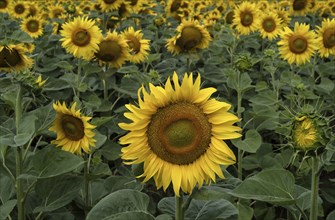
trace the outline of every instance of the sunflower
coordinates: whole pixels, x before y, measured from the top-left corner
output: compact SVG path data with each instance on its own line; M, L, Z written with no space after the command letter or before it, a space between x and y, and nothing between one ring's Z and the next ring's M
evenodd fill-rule
M256 31L258 26L257 26L259 18L258 13L259 15L259 11L258 11L255 3L245 2L244 2L240 4L240 6L235 8L234 11L233 25L235 26L238 32L239 33L243 35L247 35L254 31Z
M167 16L171 16L175 17L177 14L177 12L181 6L183 2L183 0L168 0L168 1L165 8Z
M54 5L50 4L52 5L48 6L49 16L49 18L53 19L55 18L59 18L66 13L66 11L62 5L58 3L59 4Z
M37 38L43 34L43 23L44 21L39 17L28 17L23 20L21 24L21 29L25 32L31 37L33 38Z
M15 44L11 44L9 45L5 45L7 46L0 45L0 71L2 70L8 72L18 72L26 68L30 68L33 64L33 60L25 54L27 50L22 44L14 45Z
M298 149L307 150L313 148L318 139L317 130L312 119L308 117L304 116L303 116L296 119L295 124L293 130L293 140L295 144L295 145Z
M126 39L121 35L120 35L115 31L113 32L108 32L106 36L100 43L98 46L98 50L96 51L95 56L98 60L100 65L104 64L108 64L111 67L115 68L119 68L128 60L130 55L128 45Z
M200 89L200 74L193 83L193 75L185 74L181 84L179 84L178 77L175 72L173 76L173 87L169 77L164 87L149 84L150 93L143 87L138 90L138 107L131 104L125 106L130 110L123 115L132 121L131 123L119 123L120 128L131 132L120 138L120 143L127 146L122 148L122 159L126 160L125 164L136 164L144 162L144 173L138 177L144 177L144 183L153 177L158 189L162 187L165 192L171 181L175 193L178 197L181 190L190 194L197 183L200 189L204 182L215 181L215 173L221 178L224 178L220 165L230 165L236 163L234 154L223 140L241 137L238 131L242 130L233 124L239 120L236 116L228 112L230 104L209 98L217 90L213 88Z
M90 20L86 17L76 17L73 21L66 23L62 25L62 30L60 30L60 35L63 37L59 40L62 41L62 45L68 52L73 54L76 58L82 58L86 60L90 60L94 55L94 54L99 48L98 44L100 43L102 36L101 30L96 26L94 21Z
M139 12L139 11L141 8L144 2L145 4L145 1L143 0L127 0L125 1L129 2L130 6L132 12L136 13Z
M123 0L97 0L97 2L100 6L102 12L106 12L116 10L118 10L121 5L123 2Z
M287 60L290 64L295 63L298 65L303 64L307 61L309 62L310 58L314 53L317 48L317 44L316 35L313 31L309 31L309 25L304 24L300 24L296 21L293 32L289 27L284 27L280 35L281 40L277 43L279 46L279 51L283 59Z
M19 18L17 19L24 18L29 14L29 7L27 3L25 2L20 1L18 2L12 1L9 7L9 14L14 18Z
M260 17L258 28L262 37L263 38L267 38L271 41L277 37L282 28L281 21L279 18L274 12L270 11L269 13L263 13Z
M181 24L177 27L176 32L177 30L177 34L171 38L167 40L166 46L168 50L169 51L174 54L178 54L182 52L195 52L197 48L198 49L202 49L207 48L211 39L209 32L208 32L204 26L201 26L197 20L183 20Z
M331 19L327 18L329 19L325 19L322 21L322 25L320 28L318 25L317 36L318 49L320 56L321 57L328 57L331 55L335 55L335 18Z
M81 154L82 150L86 153L90 153L90 146L95 147L96 140L94 139L95 133L91 130L96 128L88 122L92 117L82 116L80 110L76 110L76 102L72 103L71 109L67 108L67 107L64 101L62 105L59 101L55 103L54 102L53 107L57 113L55 119L52 125L49 130L57 133L57 138L50 143L55 144L60 147L64 150L72 153Z
M38 87L39 88L40 88L45 84L47 80L43 80L42 76L40 74L37 79L36 78L35 82Z
M0 13L6 13L8 9L10 4L9 0L0 0Z
M133 27L129 27L123 34L124 39L127 41L130 51L129 61L133 63L140 63L144 61L148 55L148 50L149 52L150 48L149 44L150 40L144 39L141 30L134 31Z
M279 18L280 20L281 18L281 25L284 27L289 25L291 20L291 17L290 17L288 12L282 9L275 9L275 12Z
M39 3L33 2L29 2L28 7L29 12L28 16L38 16L40 13L41 9L39 5L37 4Z
M311 1L312 0L293 0L291 3L290 10L290 14L296 16L303 16L307 14L312 6Z

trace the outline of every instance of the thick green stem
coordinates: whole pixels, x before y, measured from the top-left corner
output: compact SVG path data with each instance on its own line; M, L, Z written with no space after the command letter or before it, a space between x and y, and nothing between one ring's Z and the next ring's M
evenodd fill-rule
M87 160L84 165L84 180L85 182L84 195L85 209L89 210L91 205L89 199L90 201L90 194L89 187L90 183L89 174L89 170L90 164L91 154L90 154Z
M241 75L239 71L238 72L238 80L237 97L237 115L240 120L241 116L242 94L240 87L240 79ZM243 176L242 175L242 160L244 152L243 150L239 149L238 150L238 159L237 163L238 169L238 178L242 180ZM241 124L239 121L239 126L241 126Z
M310 216L310 220L317 220L318 208L317 200L318 198L319 179L318 168L319 164L317 163L319 162L317 156L313 156L315 157L312 157L312 167L311 186L311 203Z
M184 220L184 215L183 202L183 198L184 197L180 196L181 197L175 196L176 201L175 214L175 220Z
M107 80L104 76L102 80L104 92L104 100L108 100L108 87Z
M20 146L18 146L16 150L16 171L15 184L17 200L18 218L18 220L24 220L24 202L23 204L24 198L22 184L22 180L18 178L22 172L22 150ZM22 90L20 85L18 85L18 91L16 99L15 108L15 116L16 134L19 134L19 129L22 116Z

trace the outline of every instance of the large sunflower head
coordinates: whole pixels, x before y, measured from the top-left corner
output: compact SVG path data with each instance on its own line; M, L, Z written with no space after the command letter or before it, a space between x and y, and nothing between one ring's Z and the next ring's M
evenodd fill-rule
M18 45L10 44L11 45L4 46L0 45L0 71L13 72L18 72L26 68L30 68L33 64L33 60L29 57L26 54L27 50L23 45L19 44Z
M102 12L106 12L111 11L118 10L123 2L123 0L97 0L97 1L100 6Z
M14 18L21 19L26 17L29 13L29 7L27 3L23 1L14 1L10 3L9 12L10 16Z
M39 17L28 17L23 20L21 24L21 29L25 32L30 36L33 38L37 38L43 34L43 23L44 21Z
M115 68L119 68L128 60L130 55L129 50L129 48L126 39L121 35L120 35L115 31L113 32L109 32L107 33L105 38L100 42L98 46L98 50L96 51L95 56L99 62L100 65L104 64L108 64L111 67Z
M175 36L167 40L167 44L166 44L168 51L169 51L174 54L178 54L182 52L194 52L198 49L203 49L208 47L209 43L211 40L210 34L209 33L204 26L201 26L197 20L183 20L181 24L176 29L177 33Z
M302 16L307 14L311 8L312 7L311 0L293 0L292 2L291 0L290 10L290 14L296 16Z
M6 13L7 12L10 5L10 4L9 0L0 0L0 13Z
M91 130L96 128L88 122L92 117L82 116L80 110L76 110L76 102L73 103L70 109L68 109L64 101L62 105L59 101L52 105L56 112L56 117L52 125L49 130L57 133L57 138L51 142L64 150L72 153L81 154L82 150L86 153L90 153L90 146L94 147L96 140L94 139L95 133Z
M331 55L335 55L335 18L331 19L327 18L329 19L324 19L322 22L322 26L318 28L317 32L317 36L318 50L321 57L328 57Z
M122 149L122 159L126 160L125 164L133 164L144 163L144 173L138 177L145 177L144 182L153 177L158 188L166 189L172 183L175 194L179 196L180 190L190 194L197 183L200 188L206 182L215 181L215 173L221 178L224 178L220 165L230 165L235 163L235 157L233 153L223 140L241 137L238 132L242 129L232 124L239 121L236 116L228 112L231 106L227 103L209 98L217 90L213 88L200 89L200 74L193 83L193 75L185 74L180 85L177 73L173 73L173 86L169 77L164 87L149 84L150 93L143 87L138 90L138 106L129 104L125 107L131 112L127 112L123 115L133 122L129 123L119 123L120 128L131 132L120 138L120 143L127 146Z
M246 1L239 5L241 6L235 8L234 12L233 25L241 35L247 35L252 32L257 30L258 18L259 11L258 10L255 3L251 3Z
M149 44L150 40L144 39L141 30L134 31L133 27L129 27L126 31L123 32L123 36L127 43L129 47L130 51L129 61L133 63L139 63L144 61L148 55L148 51L150 50L150 46Z
M278 16L273 12L272 11L268 13L263 13L260 17L259 21L258 28L262 37L263 38L267 38L271 41L276 38L281 30L282 26L281 23L282 23Z
M78 58L82 58L86 60L90 60L94 55L94 54L99 48L98 44L99 44L102 38L102 34L101 31L94 21L85 17L76 17L73 21L66 23L62 25L62 30L60 30L60 35L63 37L59 40L62 41L62 45L66 50L67 52L72 54Z
M303 64L307 61L309 62L310 58L314 54L317 47L316 35L313 31L309 31L309 25L305 24L300 24L296 22L293 31L288 27L284 27L282 32L280 34L281 39L278 43L279 47L279 51L283 59L287 60L290 64L295 63L298 65Z

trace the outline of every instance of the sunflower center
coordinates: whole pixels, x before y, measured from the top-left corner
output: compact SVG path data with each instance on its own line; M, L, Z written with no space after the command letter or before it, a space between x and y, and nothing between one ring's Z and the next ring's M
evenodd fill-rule
M241 21L242 25L248 27L246 26L250 26L253 22L253 16L251 12L247 11L243 12L241 14Z
M25 7L21 4L19 4L15 6L14 9L15 13L20 14L24 13L25 9Z
M66 137L67 138L74 141L77 141L83 138L85 134L84 131L84 125L81 119L78 118L71 115L63 115L61 121L61 125L64 133Z
M96 54L96 57L101 60L105 62L108 62L113 61L117 59L121 56L122 50L122 49L118 43L113 41L104 41L99 44L99 50Z
M228 24L232 24L233 22L234 13L235 12L231 11L230 12L229 11L225 17L226 23Z
M117 0L102 0L107 4L112 4Z
M293 3L293 10L295 11L299 11L305 9L305 8L307 5L307 4L306 0L295 0Z
M265 19L262 23L262 26L265 31L270 33L274 31L276 27L276 24L274 20L270 18Z
M6 0L0 0L0 9L3 9L7 7L8 3Z
M308 43L306 39L302 36L294 36L289 39L289 45L290 51L294 52L292 53L300 54L306 51L308 47Z
M127 36L127 42L129 47L131 51L131 53L136 54L140 51L141 44L140 43L140 42L136 37L132 36Z
M153 115L151 122L148 127L147 136L148 134L148 142L153 152L163 160L176 164L189 164L193 162L205 152L209 146L211 139L211 126L207 118L198 107L190 103L181 102L183 103L172 104L166 107L159 109L155 115Z
M333 28L329 28L325 30L323 34L323 43L326 48L331 48L335 46L335 29Z
M31 32L37 32L39 30L39 26L38 21L34 20L30 20L27 24L26 26L30 33Z
M194 27L185 27L182 31L180 38L178 38L176 44L180 47L185 50L190 50L197 46L201 41L202 37L201 31L198 29Z
M88 31L84 29L77 29L79 30L75 30L72 35L72 41L75 45L80 46L85 46L89 44L91 39L91 37Z
M12 67L18 64L21 60L20 54L18 53L16 49L10 50L6 48L2 48L4 49L0 52L0 68Z

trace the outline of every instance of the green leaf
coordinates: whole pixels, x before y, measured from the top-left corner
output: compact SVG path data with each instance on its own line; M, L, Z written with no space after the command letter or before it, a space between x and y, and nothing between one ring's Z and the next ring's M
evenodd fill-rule
M193 199L202 200L210 200L215 201L213 200L228 199L232 197L226 192L231 190L224 188L223 188L216 186L205 186L198 190L195 190L192 196Z
M316 89L321 92L323 92L329 95L331 94L331 93L334 89L335 85L333 81L327 78L323 77L322 79L321 77L321 81L320 84L316 85Z
M207 201L199 212L195 220L206 220L210 219L215 220L220 220L237 219L238 217L238 211L236 207L231 203L227 200L221 199L222 200L212 201Z
M98 127L110 121L115 117L113 116L106 116L104 117L95 117L91 120L91 124L92 124Z
M115 219L122 219L118 217L129 216L135 216L132 214L144 213L139 216L145 216L145 219L151 219L147 217L150 213L147 211L149 203L149 197L145 194L141 192L135 190L127 189L123 189L112 193L105 197L96 204L91 210L88 214L86 220L93 220L100 219L98 220Z
M101 134L100 132L96 131L95 130L95 134L94 138L96 141L96 145L94 149L98 149L106 142L107 138L106 136Z
M10 200L5 202L4 204L0 206L0 218L1 220L3 219L7 219L7 217L12 211L15 208L17 201L15 198L14 200Z
M160 214L162 215L158 215L155 219L156 220L174 220L173 217L169 216L171 215L165 214Z
M327 220L331 220L335 219L335 210L334 210L330 213L329 213L326 219Z
M239 91L244 92L254 87L254 86L251 85L252 80L248 74L244 72L245 73L240 74L240 79L238 79L238 75L239 75L237 71L233 70L234 71L228 72L228 76L227 83L228 87L234 89L235 91ZM227 75L227 72L226 73Z
M122 148L118 143L107 140L103 147L101 149L102 156L109 160L115 160L119 158L120 158L121 152L121 148Z
M243 141L240 139L231 140L234 145L241 150L243 150L250 153L255 153L261 145L262 143L262 138L258 132L256 130L252 129L246 132L245 138Z
M44 201L40 204L43 204L43 206L36 207L34 210L34 213L43 212L47 212L59 209L69 203L78 196L81 185L83 182L83 178L74 176L65 175L59 176L51 178L37 180L35 187L36 194Z
M66 151L61 150L54 146L49 146L39 151L34 155L32 159L33 161L33 165L35 169L35 173L38 178L47 178L56 176L72 171L80 166L85 163L82 158L72 154Z
M175 198L173 197L166 197L162 199L161 199L158 204L157 206L158 208L162 213L169 214L169 215L174 217L175 215Z
M33 115L25 115L22 119L20 124L19 127L18 134L14 136L15 147L16 146L21 146L25 144L31 139L35 132L35 122L37 118L37 117Z
M121 176L110 176L110 177L106 179L104 185L107 191L110 192L114 192L123 189L128 189L141 190L143 187L143 185L134 178L133 177Z
M72 64L67 61L63 60L64 61L60 61L55 64L52 64L55 66L60 67L60 68L65 70L70 71L74 69L74 65Z
M15 190L14 185L11 179L7 176L0 172L0 201L5 202L9 201L14 195L15 194Z
M236 204L239 213L238 218L238 220L251 220L253 216L254 211L251 207L240 202L238 202L237 205Z
M288 171L280 169L269 169L261 172L243 181L238 187L233 190L230 194L237 197L247 199L252 199L266 202L277 205L288 205L294 203L294 199L293 195L294 191L294 185L295 179L292 173Z
M45 129L49 128L55 117L55 112L52 107L53 103L52 102L47 105L43 107L41 107L35 110L28 113L28 115L34 115L37 119L35 123L36 130L36 134L37 133L43 132Z
M118 214L111 216L106 217L102 220L130 220L134 219L141 220L155 220L155 217L148 213L141 211L133 211L131 212L127 212Z

